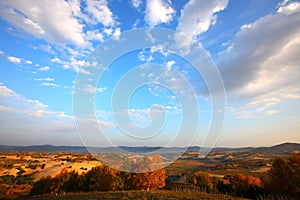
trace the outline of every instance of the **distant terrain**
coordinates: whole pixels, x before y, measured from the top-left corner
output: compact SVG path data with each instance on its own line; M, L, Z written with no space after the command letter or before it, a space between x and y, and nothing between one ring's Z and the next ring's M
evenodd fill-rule
M87 153L91 152L96 153L122 153L126 151L133 153L141 153L154 152L158 150L165 153L170 153L191 152L200 151L200 149L208 149L195 146L186 148L180 147L168 147L170 148L162 147L127 147L123 146L117 147L94 147L72 146L65 146L43 145L21 146L0 145L0 152L39 152L54 153L58 152L81 153ZM212 151L217 152L227 152L231 151L238 152L242 152L265 153L281 153L300 150L300 143L291 143L287 142L269 147L251 147L235 148L217 147L212 149Z

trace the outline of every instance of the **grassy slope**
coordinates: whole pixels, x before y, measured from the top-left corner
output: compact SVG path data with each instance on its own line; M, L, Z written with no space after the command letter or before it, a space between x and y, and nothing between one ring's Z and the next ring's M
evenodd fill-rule
M209 199L214 200L243 199L241 198L233 197L226 195L211 194L207 194L196 192L186 192L164 191L156 191L152 192L140 191L120 191L118 192L110 192L88 193L78 193L70 194L62 196L49 196L35 197L31 197L27 198L27 199L40 200L51 200L55 199L68 200L78 200L76 199L85 200L111 200L118 199L129 200L133 199L146 200L163 200L168 199L166 200L193 199L200 199L204 200ZM26 199L23 197L22 199Z

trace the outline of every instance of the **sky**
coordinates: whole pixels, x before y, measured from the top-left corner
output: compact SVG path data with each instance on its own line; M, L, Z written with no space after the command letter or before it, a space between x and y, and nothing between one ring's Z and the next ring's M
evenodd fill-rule
M172 146L203 145L208 138L213 138L212 145L230 147L255 146L269 146L285 142L300 142L300 1L286 0L123 0L33 0L29 1L1 0L0 8L0 145L37 145L41 144L103 146ZM100 63L93 62L93 56L101 57L101 48L107 44L119 45L126 40L126 33L138 33L141 28L169 30L182 34L191 40L180 39L178 45L196 45L208 55L221 76L227 100L219 112L224 114L224 120L218 121L222 128L214 137L208 134L209 127L216 112L212 112L214 106L204 73L196 71L188 60L169 50L167 45L135 49L119 57L103 68L105 72L100 76ZM130 98L125 100L124 107L114 111L114 97L119 106L129 87L140 79L153 81L132 91ZM76 87L80 87L86 96L93 97L91 102L76 102ZM93 116L78 116L75 111L89 104L93 109ZM192 108L188 114L182 115L185 100L193 106L194 99L198 106ZM160 120L164 116L164 122L157 134L151 127L152 123ZM129 77L129 71L138 69L136 76ZM129 121L116 121L125 116L129 117ZM96 121L100 133L92 129ZM183 125L187 128L179 135L178 131ZM139 132L131 133L133 127L138 127ZM81 76L85 78L84 85L79 81ZM193 98L189 98L189 91L194 91ZM196 124L198 128L195 134L193 129ZM134 46L138 44L129 40ZM92 85L90 77L94 77ZM146 38L152 36L145 34ZM128 128L129 132L122 130ZM93 67L93 72L88 70Z

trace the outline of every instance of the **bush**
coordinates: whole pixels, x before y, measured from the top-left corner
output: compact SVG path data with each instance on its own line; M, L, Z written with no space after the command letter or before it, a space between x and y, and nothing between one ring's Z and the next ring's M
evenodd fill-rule
M53 183L53 181L49 175L48 177L42 178L38 181L34 183L32 189L30 191L30 195L35 195L48 194L52 191L51 190Z

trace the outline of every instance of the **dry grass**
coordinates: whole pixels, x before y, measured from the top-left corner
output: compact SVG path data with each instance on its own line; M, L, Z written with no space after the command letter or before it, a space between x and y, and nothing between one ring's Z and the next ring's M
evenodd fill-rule
M235 200L239 200L243 198L234 197L226 195L212 194L208 194L197 192L183 192L167 191L161 190L163 191L155 191L151 192L141 191L129 191L109 192L87 193L77 193L58 196L46 196L22 198L23 199L46 200L60 199L63 200L78 200L76 199L85 200L112 200L116 199L127 200L136 200L134 199L143 200L180 200L178 199L187 200L197 199L206 200L228 200L230 199Z
M214 175L223 175L221 176L230 175L234 175L238 174L249 175L257 177L263 177L267 176L267 173L259 172L250 171L242 170L212 170L214 171L210 171L209 174Z

